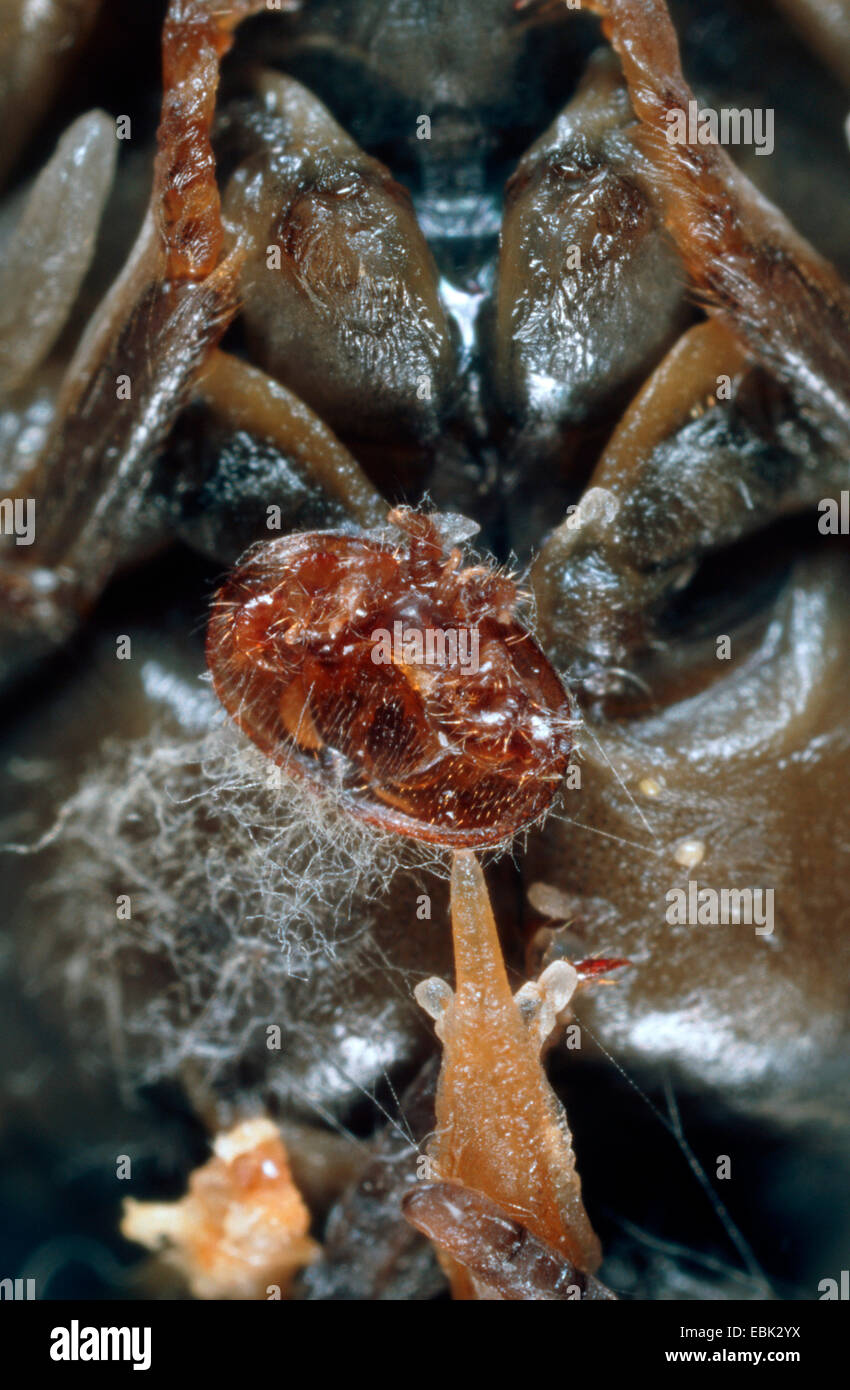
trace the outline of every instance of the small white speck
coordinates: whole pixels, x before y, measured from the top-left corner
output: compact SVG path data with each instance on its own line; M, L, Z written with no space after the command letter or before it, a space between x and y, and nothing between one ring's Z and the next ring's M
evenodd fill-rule
M674 851L674 858L677 863L687 868L693 868L702 862L706 852L706 846L701 840L689 839L679 843Z

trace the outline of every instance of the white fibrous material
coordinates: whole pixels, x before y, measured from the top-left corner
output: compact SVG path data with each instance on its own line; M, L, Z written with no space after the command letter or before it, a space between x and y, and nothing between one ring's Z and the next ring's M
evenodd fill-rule
M115 122L103 111L92 111L78 118L63 135L52 158L36 180L15 230L4 247L0 272L0 394L7 394L22 385L51 349L66 322L92 260L103 210L113 182L116 156Z
M383 949L371 936L380 898L397 901L393 878L404 854L408 866L425 864L424 852L376 834L281 772L228 723L196 736L164 731L129 743L109 740L43 840L29 848L38 878L29 895L44 929L27 935L25 973L39 991L61 995L62 1011L78 1030L87 1065L107 1064L132 1086L179 1078L238 1091L259 1087L288 1104L296 1076L309 1094L295 1094L294 1104L312 1105L311 1077L321 1077L322 1101L330 1104L371 1083L379 1031L392 1038L394 996L409 1004L409 990L396 978L388 987ZM362 1078L352 1048L348 1073L326 1074L329 1042L344 1026L362 1040Z

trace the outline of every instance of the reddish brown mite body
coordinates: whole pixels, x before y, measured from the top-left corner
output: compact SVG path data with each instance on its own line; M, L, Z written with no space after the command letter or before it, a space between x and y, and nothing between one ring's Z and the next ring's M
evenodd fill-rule
M253 548L216 596L208 632L207 657L217 695L236 722L268 757L322 789L334 791L349 812L380 828L431 843L470 848L498 844L541 815L552 802L571 750L571 707L558 675L514 615L517 593L511 579L484 564L463 568L459 549L447 553L434 520L402 508L389 517L405 535L400 545L333 532L298 534Z

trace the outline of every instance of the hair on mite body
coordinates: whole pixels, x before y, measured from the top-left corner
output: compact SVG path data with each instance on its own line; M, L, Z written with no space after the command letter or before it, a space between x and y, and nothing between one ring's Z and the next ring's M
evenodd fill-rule
M465 565L460 547L447 548L436 517L400 507L389 514L395 538L328 532L300 533L252 548L215 597L208 631L207 657L217 696L238 725L267 756L317 790L332 793L348 813L382 830L450 848L498 848L549 810L569 762L575 722L571 701L559 677L517 615L519 596L514 579L486 561ZM454 635L454 647L429 661L431 638ZM464 663L460 632L476 661Z

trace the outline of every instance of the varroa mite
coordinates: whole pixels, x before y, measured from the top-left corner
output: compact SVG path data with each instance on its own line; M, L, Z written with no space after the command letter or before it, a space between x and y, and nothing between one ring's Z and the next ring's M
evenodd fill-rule
M517 589L511 577L487 564L464 565L460 548L446 549L435 520L424 514L397 508L389 517L400 530L399 543L335 532L302 533L254 546L215 597L206 650L217 695L228 712L267 756L321 789L335 792L348 811L377 827L431 843L468 848L499 844L549 807L568 765L573 720L569 697L557 674L516 615Z

